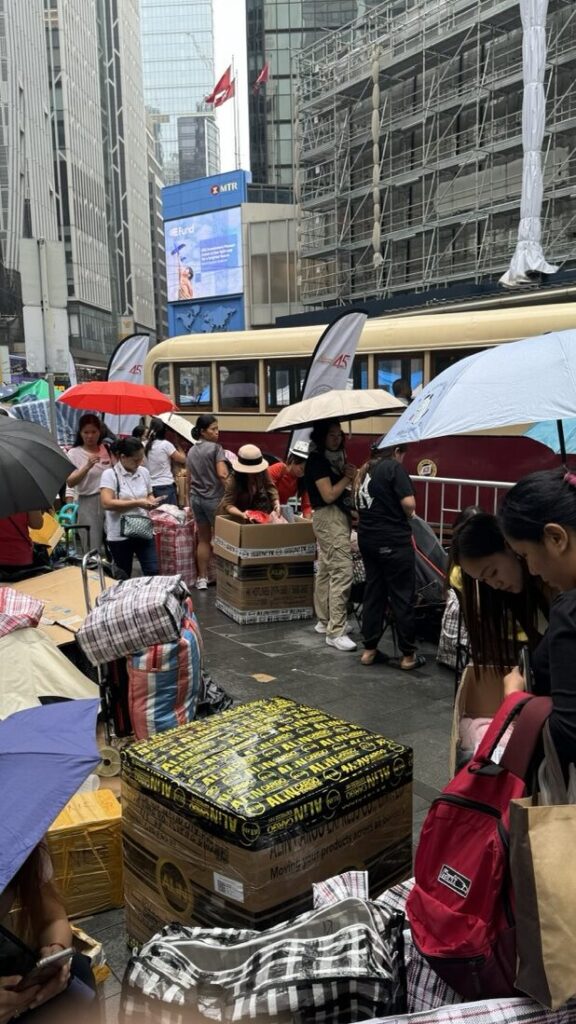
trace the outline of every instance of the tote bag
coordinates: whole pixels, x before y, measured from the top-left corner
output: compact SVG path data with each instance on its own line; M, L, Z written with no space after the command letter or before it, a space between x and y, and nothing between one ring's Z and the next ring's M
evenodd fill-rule
M515 901L518 966L516 987L548 1008L557 1009L576 993L576 873L573 860L576 847L576 805L568 802L568 796L558 758L547 723L543 732L546 770L545 777L547 795L554 803L542 803L542 788L537 804L530 798L511 802L510 812L510 859Z

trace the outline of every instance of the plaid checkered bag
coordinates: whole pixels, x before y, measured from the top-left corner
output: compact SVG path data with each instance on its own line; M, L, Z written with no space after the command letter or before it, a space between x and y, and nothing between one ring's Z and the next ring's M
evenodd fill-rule
M18 629L36 627L40 621L44 607L44 602L6 586L1 586L0 591L0 638Z
M300 916L262 932L243 930L193 928L171 924L142 947L139 954L131 959L125 975L124 1006L125 1020L136 1014L141 1021L190 1019L179 1012L184 1008L219 1022L285 1016L302 1024L342 1024L405 1011L405 987L402 942L404 915L392 913L379 904L351 897ZM176 1010L176 1014L163 1015L168 1004Z
M135 737L139 740L175 727L187 724L194 720L202 686L202 642L198 623L194 615L191 598L186 600L186 609L178 640L168 644L157 644L127 658L127 668L129 683L129 711Z
M179 574L188 587L192 588L197 578L196 559L196 525L191 510L187 508L183 510L184 516L184 521L180 522L168 513L160 509L151 511L151 517L154 524L154 536L158 557L159 571L164 575Z
M93 665L105 663L119 657L137 652L158 643L170 643L178 640L184 611L183 603L189 595L189 590L179 576L156 576L131 579L119 583L103 591L97 599L95 608L89 614L76 634L77 640L86 656Z

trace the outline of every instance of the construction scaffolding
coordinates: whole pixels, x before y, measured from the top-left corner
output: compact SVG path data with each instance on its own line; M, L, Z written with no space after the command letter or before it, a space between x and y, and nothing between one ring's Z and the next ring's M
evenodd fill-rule
M506 270L516 245L522 178L522 32L518 0L388 0L348 27L326 36L297 56L294 180L299 212L300 297L306 305L327 306L468 282L495 281ZM547 259L561 266L576 263L576 3L572 0L550 0L547 25L546 126L543 148L544 195L542 213L542 242Z

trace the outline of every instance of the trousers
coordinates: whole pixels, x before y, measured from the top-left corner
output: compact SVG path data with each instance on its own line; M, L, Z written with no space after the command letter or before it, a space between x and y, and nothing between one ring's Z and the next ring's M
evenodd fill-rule
M316 617L327 626L327 635L333 637L343 635L346 629L348 602L353 579L353 566L350 539L350 522L346 513L332 504L315 510L312 521L318 548L318 570L315 581L314 602Z
M411 544L407 543L393 548L370 542L359 533L359 547L364 563L366 575L362 617L362 631L365 649L375 650L383 633L385 617L389 606L394 616L399 647L403 655L411 655L416 648L415 637L415 594L416 586L415 553Z
M115 565L127 578L131 578L134 555L138 559L144 576L158 575L157 548L154 540L144 540L136 538L126 538L120 541L109 541L108 545Z

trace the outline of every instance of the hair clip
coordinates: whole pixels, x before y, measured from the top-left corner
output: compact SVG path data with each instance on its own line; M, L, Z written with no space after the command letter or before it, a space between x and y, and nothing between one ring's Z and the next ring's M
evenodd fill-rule
M576 473L569 471L565 473L563 478L564 482L567 482L571 486L576 487Z

